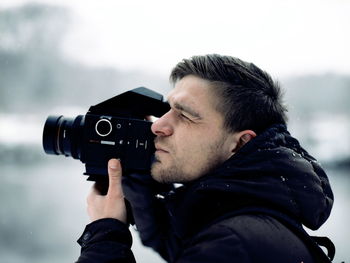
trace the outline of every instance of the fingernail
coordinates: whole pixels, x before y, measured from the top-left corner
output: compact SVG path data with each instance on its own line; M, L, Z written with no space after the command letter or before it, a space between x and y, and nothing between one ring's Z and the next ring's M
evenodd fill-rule
M118 161L116 162L120 162L120 159L114 159L117 161L113 161L112 160L112 164L110 161L109 168L110 168L114 170L118 168L118 163L115 162Z

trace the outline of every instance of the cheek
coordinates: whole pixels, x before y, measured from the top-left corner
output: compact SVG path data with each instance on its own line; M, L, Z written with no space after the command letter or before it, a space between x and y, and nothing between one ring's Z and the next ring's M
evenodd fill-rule
M208 144L207 140L203 140L203 136L199 135L195 135L191 136L189 140L181 140L181 143L177 144L175 150L176 152L175 157L175 161L185 169L187 170L197 166L203 164L208 157Z
M188 167L201 165L210 159L214 155L220 154L227 155L229 150L225 142L224 137L222 133L216 129L212 130L208 129L204 129L193 131L187 128L186 132L182 132L179 128L173 135L172 147L174 151L173 157L175 162L182 165Z

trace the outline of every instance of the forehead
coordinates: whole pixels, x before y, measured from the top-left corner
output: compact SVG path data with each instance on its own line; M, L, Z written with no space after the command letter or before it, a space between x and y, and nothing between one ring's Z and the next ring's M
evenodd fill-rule
M215 111L215 100L213 94L212 88L209 82L205 80L195 76L190 75L185 77L180 80L175 84L175 88L169 92L168 96L168 100L171 106L176 103L190 107L194 108L196 110L204 112L211 111Z

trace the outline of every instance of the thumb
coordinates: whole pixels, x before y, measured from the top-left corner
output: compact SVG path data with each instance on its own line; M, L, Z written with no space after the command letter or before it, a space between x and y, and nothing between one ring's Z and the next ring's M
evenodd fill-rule
M122 174L122 170L121 166L120 161L119 159L110 159L108 163L109 184L107 195L113 198L124 198L121 181Z

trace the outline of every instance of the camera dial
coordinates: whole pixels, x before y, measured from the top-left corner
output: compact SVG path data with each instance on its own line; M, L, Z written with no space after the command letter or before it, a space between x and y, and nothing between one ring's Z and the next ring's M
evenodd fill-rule
M95 130L98 135L102 137L108 136L112 131L112 125L110 121L111 120L105 119L101 119L96 123L95 128Z

